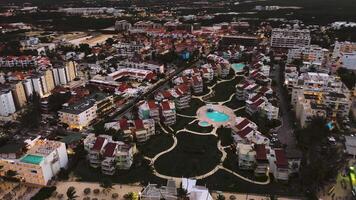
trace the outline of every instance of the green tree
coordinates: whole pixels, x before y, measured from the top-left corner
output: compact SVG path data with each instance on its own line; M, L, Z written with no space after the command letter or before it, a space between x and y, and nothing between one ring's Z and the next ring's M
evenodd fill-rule
M350 89L353 89L351 88L355 87L356 81L356 74L352 71L345 68L339 68L337 71L338 77L339 75L341 79L344 84Z
M40 96L37 94L39 93L34 93L30 98L29 103L20 117L20 121L22 126L29 129L38 128L40 124L42 118L41 115L41 107Z
M312 195L315 195L318 189L324 185L325 181L335 178L337 173L338 165L335 161L339 159L341 154L338 150L336 146L332 146L328 141L328 137L330 136L331 132L326 126L327 122L324 118L313 118L307 127L300 129L296 131L296 136L298 144L303 154L301 169L302 187Z
M66 193L67 197L68 200L75 200L78 196L77 197L75 187L72 186L68 188Z

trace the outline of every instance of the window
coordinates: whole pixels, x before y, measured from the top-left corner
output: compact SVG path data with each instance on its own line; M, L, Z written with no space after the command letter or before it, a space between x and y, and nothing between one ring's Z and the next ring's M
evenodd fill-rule
M32 170L29 172L36 174L37 174L37 171L36 170Z

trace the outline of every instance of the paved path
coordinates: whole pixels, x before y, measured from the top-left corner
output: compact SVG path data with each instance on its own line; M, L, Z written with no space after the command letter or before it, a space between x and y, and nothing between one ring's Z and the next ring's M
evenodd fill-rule
M204 174L196 176L190 177L197 180L199 179L203 179L212 175L219 170L224 170L237 177L245 181L256 184L261 185L266 185L270 183L270 179L268 175L268 179L263 182L255 181L245 177L231 170L224 167L223 163L227 157L227 154L224 149L231 146L222 146L220 139L217 143L217 147L219 151L220 151L222 155L220 159L220 164L216 165L214 169ZM181 177L170 176L162 174L155 169L154 164L157 159L165 154L169 153L171 151L176 147L178 142L176 136L173 134L171 134L174 141L171 147L159 153L152 158L144 157L146 159L150 161L150 164L153 168L153 174L158 177L169 180L175 180L176 184L180 184ZM214 128L211 132L205 133L198 132L189 130L185 128L177 131L176 134L183 132L187 132L193 134L201 136L214 135L212 136L219 137L216 132L218 127L214 127ZM236 77L226 80L221 80L217 81L217 83L207 88L210 90L208 94L200 96L193 96L193 98L196 98L204 102L203 98L210 95L216 85L220 83L233 80ZM195 119L188 123L191 124L198 120L197 116L193 116L185 115L177 113L178 116ZM217 103L221 105L230 101L236 95L232 93L228 100L219 102L208 102L211 103ZM160 122L159 125L166 134L172 133L175 131L171 127L167 127L171 130L170 131L166 130ZM245 106L232 110L235 112L245 108Z
M181 114L177 113L176 115L181 117L190 118L196 118L196 116L193 116Z
M252 180L243 176L242 176L239 174L231 170L224 167L219 168L223 170L224 170L230 173L243 180L254 184L262 185L266 185L270 183L270 178L268 174L267 176L267 180L263 182L257 181Z

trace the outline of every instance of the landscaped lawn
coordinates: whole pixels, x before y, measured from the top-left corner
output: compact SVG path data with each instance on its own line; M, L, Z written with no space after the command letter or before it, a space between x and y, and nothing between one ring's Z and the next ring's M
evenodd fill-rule
M267 185L259 185L248 182L236 177L229 173L223 170L219 170L213 175L203 179L197 181L197 185L203 185L211 190L215 190L228 191L242 193L266 194L281 195L296 196L300 196L301 192L296 185L298 184L293 184L293 186L286 184L285 185L280 183L273 182Z
M183 117L177 116L176 119L176 124L175 124L170 127L174 129L173 130L177 131L182 129L189 123L195 119Z
M97 169L90 167L88 161L84 160L80 160L76 168L72 171L77 178L77 181L92 182L101 182L105 178L110 179L113 183L117 183L126 184L135 183L139 182L146 185L148 182L153 183L161 184L165 184L166 180L159 178L152 174L151 170L148 165L148 161L144 160L141 166L132 166L132 168L128 170L119 170L114 176L109 176L102 174L100 168Z
M188 177L205 174L213 169L220 163L221 153L217 148L217 138L211 135L207 136L202 136L196 135L189 133L179 133L177 136L178 142L177 146L171 151L157 159L155 163L155 169L160 173L167 175L178 177Z
M243 101L237 100L235 96L234 96L231 101L228 102L223 104L224 105L232 109L236 109L241 107L244 106L245 106L245 101Z
M198 124L199 122L200 121L195 121L194 123L186 125L186 129L197 132L204 133L210 133L213 129L213 127L211 126L207 127L203 127Z
M229 99L230 96L236 92L236 87L235 87L238 82L237 78L236 78L229 81L218 83L213 89L215 93L215 96L211 97L213 98L208 99L208 101L215 102L225 101Z
M225 146L233 144L233 139L231 133L231 128L219 128L217 129L217 133L219 137L219 138L221 141L221 145L224 146Z
M192 98L190 103L190 107L180 110L178 110L178 113L181 114L191 116L195 116L198 109L203 106L205 105L205 103L201 101L202 100L196 98Z
M165 150L172 146L173 144L173 140L172 136L164 133L161 134L152 136L150 139L143 144L142 145L138 145L137 147L143 155L151 158L153 157L160 152Z

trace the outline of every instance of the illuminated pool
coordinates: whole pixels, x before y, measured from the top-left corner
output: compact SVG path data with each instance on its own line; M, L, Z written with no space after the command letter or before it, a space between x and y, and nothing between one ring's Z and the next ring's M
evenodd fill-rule
M203 127L207 127L211 126L208 122L204 121L201 121L197 124L199 124L199 126Z
M43 159L43 157L41 156L29 154L27 155L20 160L22 162L32 164L36 164L36 165L40 164Z
M232 63L232 68L233 68L235 72L242 72L244 67L245 67L245 64L241 63L234 63L233 65Z
M221 112L215 111L210 111L212 112L207 111L206 114L207 117L211 120L215 122L225 122L229 120L229 116L226 114Z

